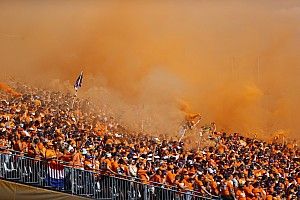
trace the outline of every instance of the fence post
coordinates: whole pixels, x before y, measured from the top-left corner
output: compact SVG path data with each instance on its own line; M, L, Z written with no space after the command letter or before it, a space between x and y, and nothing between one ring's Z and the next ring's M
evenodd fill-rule
M112 192L111 197L112 199L116 199L115 198L116 193L115 195L116 187L116 182L115 177L112 177L110 178L111 182L110 180L111 186L111 192Z
M74 168L70 168L71 172L70 174L71 186L71 192L73 196L74 194L74 187L75 183L74 178Z
M108 175L102 175L95 172L79 169L68 166L64 166L64 174L65 192L70 192L72 195L87 196L91 198L114 199L132 199L139 200L168 199L172 200L179 199L183 200L192 199L194 200L199 199L204 199L208 200L217 199L222 200L222 197L213 196L207 197L201 196L192 191L186 192L180 192L174 188L166 188L159 185L149 185L141 182L126 178L121 178ZM50 172L49 163L44 160L37 160L27 157L14 154L8 154L0 153L0 178L2 175L4 179L14 179L17 181L27 184L31 184L34 182L43 187L51 186L48 180L50 173L59 173L58 171ZM59 178L61 174L55 174ZM58 186L52 189L60 189Z
M144 188L144 193L143 197L144 195L144 200L147 200L148 198L148 188L146 184L143 184Z

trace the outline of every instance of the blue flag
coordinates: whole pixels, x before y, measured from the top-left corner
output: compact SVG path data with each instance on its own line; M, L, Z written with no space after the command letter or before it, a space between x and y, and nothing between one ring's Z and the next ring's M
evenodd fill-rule
M78 77L74 85L74 88L77 93L77 91L82 85L83 77L83 70Z

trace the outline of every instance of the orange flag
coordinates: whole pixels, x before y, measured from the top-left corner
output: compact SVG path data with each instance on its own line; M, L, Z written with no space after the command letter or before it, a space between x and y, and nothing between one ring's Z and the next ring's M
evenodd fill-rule
M20 95L22 94L15 91L15 90L11 88L7 85L5 83L1 83L0 81L0 90L1 90L16 97L22 96Z

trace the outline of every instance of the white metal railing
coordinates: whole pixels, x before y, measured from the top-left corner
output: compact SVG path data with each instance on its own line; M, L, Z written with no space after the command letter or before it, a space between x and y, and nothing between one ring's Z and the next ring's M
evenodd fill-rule
M113 199L146 200L157 200L161 199L176 200L201 200L220 199L219 197L210 195L208 196L202 196L195 191L180 191L175 188L168 188L164 185L157 183L144 184L137 179L126 177L108 175L100 171L89 171L71 167L58 160L49 160L37 159L25 156L19 152L13 151L7 151L5 152L0 152L0 178L46 188L95 199Z

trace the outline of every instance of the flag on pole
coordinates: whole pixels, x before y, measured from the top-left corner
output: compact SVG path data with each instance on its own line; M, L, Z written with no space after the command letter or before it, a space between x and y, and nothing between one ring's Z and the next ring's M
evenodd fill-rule
M179 130L179 136L181 136L185 134L187 130L187 127L184 125L182 125Z
M76 81L74 85L74 88L76 92L77 92L80 87L82 86L83 76L83 72L82 70Z
M183 124L180 128L179 132L179 136L180 136L179 142L181 142L181 141L185 135L187 130L187 128L186 124Z
M201 118L200 114L191 114L193 115L189 114L191 115L187 115L185 121L181 126L179 131L179 135L181 136L179 140L179 142L182 140L188 130L192 130L198 125L201 120ZM197 121L196 122L193 120L197 119Z

